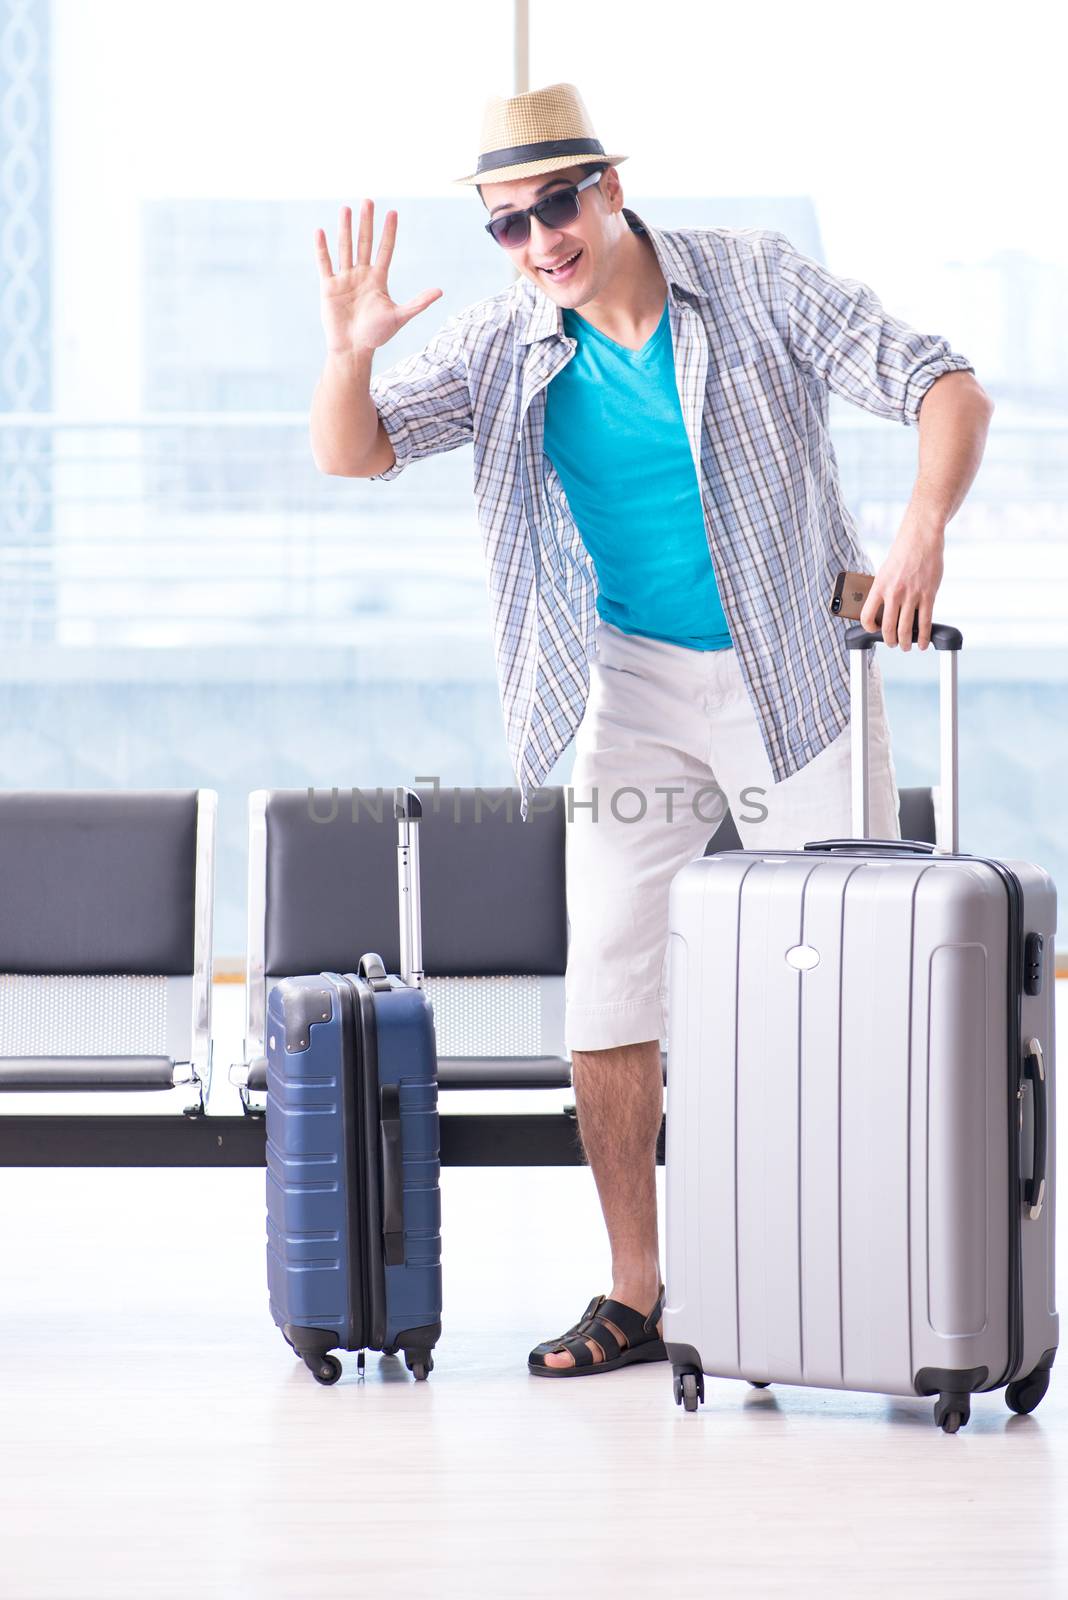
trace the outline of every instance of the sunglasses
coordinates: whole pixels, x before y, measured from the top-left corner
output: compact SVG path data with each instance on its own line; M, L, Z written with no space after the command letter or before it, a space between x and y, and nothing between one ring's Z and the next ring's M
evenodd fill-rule
M530 236L530 216L535 215L545 227L555 230L574 222L580 213L579 192L598 182L603 173L603 169L589 175L579 183L556 189L526 209L502 214L485 224L486 231L504 248L516 249L526 245Z

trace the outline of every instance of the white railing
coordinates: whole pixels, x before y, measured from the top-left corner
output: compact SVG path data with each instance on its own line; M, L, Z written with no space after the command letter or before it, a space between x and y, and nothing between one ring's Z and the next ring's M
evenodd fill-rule
M393 485L330 477L317 471L311 456L307 413L176 413L102 418L40 413L0 413L0 642L38 645L179 648L256 642L344 646L369 626L489 630L486 587L467 450L418 463ZM1001 421L997 413L980 473L948 536L943 601L976 641L989 646L1060 648L1068 643L1068 420ZM876 565L888 549L911 491L916 459L917 433L854 412L831 422L845 501Z

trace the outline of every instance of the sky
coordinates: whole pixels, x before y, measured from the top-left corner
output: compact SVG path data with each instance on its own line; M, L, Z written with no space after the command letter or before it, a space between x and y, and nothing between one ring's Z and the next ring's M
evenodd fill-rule
M831 270L872 283L902 315L922 299L925 276L951 262L980 262L1001 249L1022 249L1047 262L1068 265L1068 209L1053 198L1062 191L1065 141L1059 113L1067 32L1061 7L1021 0L1009 7L946 0L788 4L770 0L755 8L682 0L660 10L622 0L613 8L567 0L530 0L530 87L566 80L578 85L603 144L628 156L619 173L629 195L810 195L815 203ZM53 296L59 317L57 358L93 376L95 402L126 410L137 390L140 307L140 204L148 198L181 197L323 198L323 226L332 239L340 204L376 200L376 244L385 209L411 195L445 196L475 207L474 194L454 181L475 167L484 101L513 91L512 6L505 0L406 0L402 8L356 0L255 0L53 0ZM90 402L82 383L72 395L78 405Z

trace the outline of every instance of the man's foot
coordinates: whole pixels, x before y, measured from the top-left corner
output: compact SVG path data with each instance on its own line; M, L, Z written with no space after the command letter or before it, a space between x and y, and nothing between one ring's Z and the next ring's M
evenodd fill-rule
M577 1323L558 1338L536 1346L528 1358L528 1369L537 1375L554 1376L586 1375L641 1362L668 1359L662 1337L662 1312L664 1288L662 1283L655 1303L646 1315L620 1300L599 1295L592 1300Z

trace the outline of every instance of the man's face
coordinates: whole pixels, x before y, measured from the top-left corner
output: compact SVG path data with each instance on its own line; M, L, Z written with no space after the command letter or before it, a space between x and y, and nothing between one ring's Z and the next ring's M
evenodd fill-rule
M536 215L530 218L530 238L525 246L501 251L516 267L560 304L574 306L584 303L593 296L599 273L603 271L609 239L604 226L610 213L604 190L611 183L619 187L615 168L607 168L597 181L579 194L580 213L573 221L560 229L547 228ZM524 209L554 190L582 180L582 168L577 166L506 183L482 185L482 196L490 216L503 214L507 211ZM557 267L578 252L578 258L562 274L543 270Z

